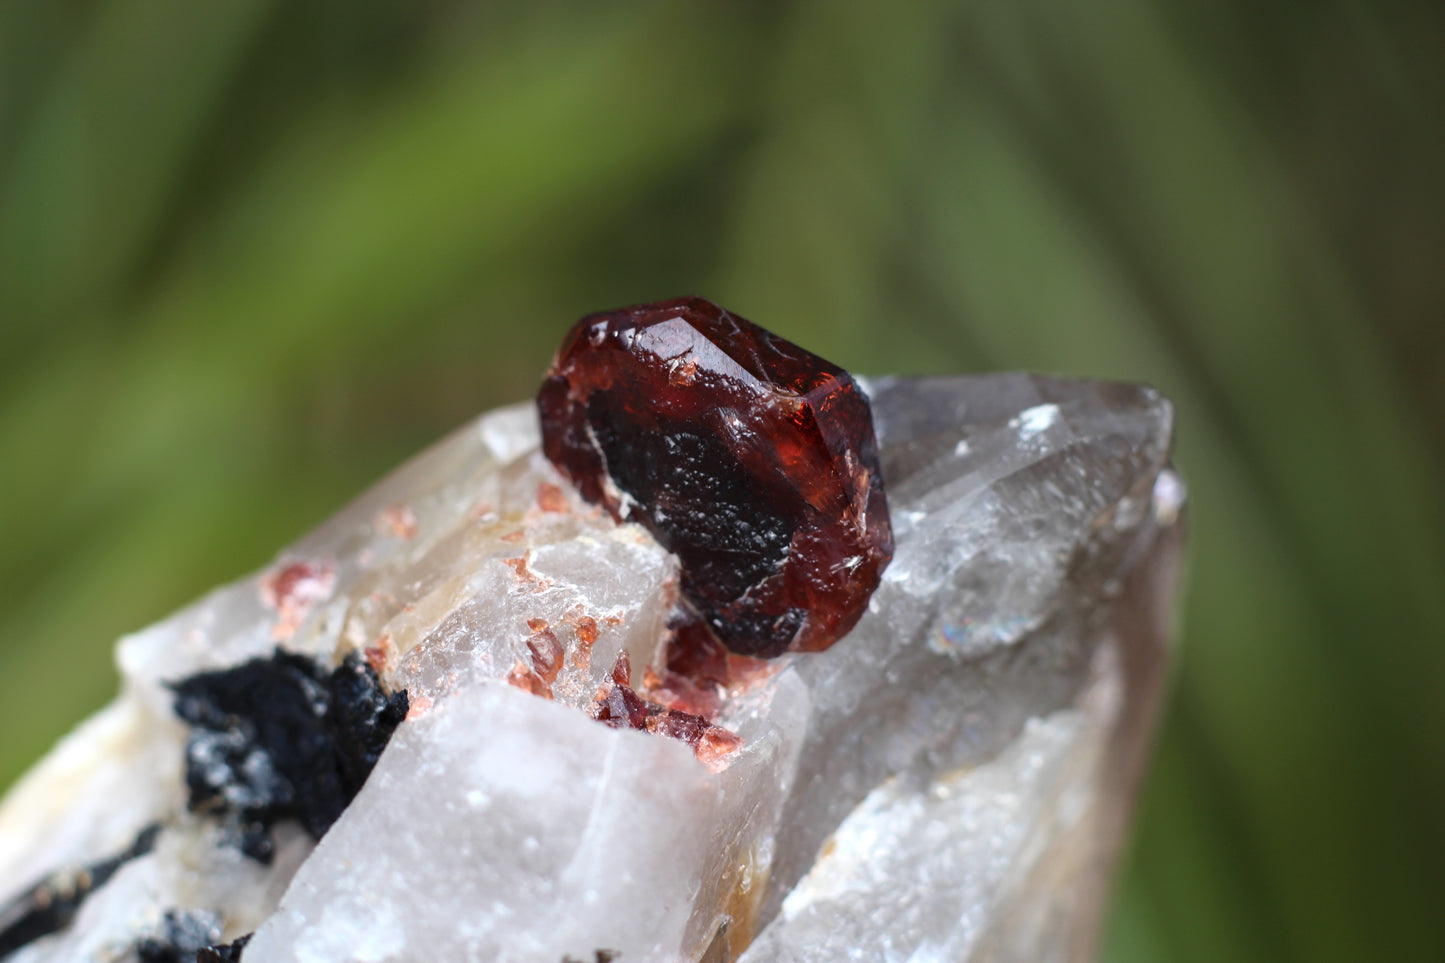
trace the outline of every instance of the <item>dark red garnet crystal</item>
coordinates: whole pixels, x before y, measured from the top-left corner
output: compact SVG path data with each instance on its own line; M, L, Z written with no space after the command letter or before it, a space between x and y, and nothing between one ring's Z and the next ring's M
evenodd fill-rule
M893 543L868 400L849 373L704 299L686 298L588 315L567 334L539 393L544 452L589 501L602 505L619 520L640 522L681 561L681 594L696 616L734 653L756 656L825 649L856 624L892 555Z

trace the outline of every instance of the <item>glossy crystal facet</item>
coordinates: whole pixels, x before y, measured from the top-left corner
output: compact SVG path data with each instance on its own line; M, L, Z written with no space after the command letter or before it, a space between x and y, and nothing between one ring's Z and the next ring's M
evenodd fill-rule
M712 633L735 653L764 656L825 649L856 624L892 555L893 543L868 398L848 372L705 300L691 297L590 315L579 321L564 340L538 396L544 452L590 502L603 505L617 520L640 522L681 561L683 597Z

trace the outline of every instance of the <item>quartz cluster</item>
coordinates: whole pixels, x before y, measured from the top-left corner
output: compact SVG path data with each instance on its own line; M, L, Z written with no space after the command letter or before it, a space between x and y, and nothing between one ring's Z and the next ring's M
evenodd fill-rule
M871 397L876 459L829 458L834 480L818 510L790 507L789 538L843 517L878 587L836 624L850 630L824 651L790 637L729 652L665 525L576 476L581 493L546 458L537 408L521 404L482 416L393 473L253 578L225 587L120 644L121 696L61 743L0 805L0 958L6 963L151 960L336 961L595 961L1086 960L1162 686L1185 495L1170 465L1171 405L1147 387L1014 375L856 381L833 373L797 391L797 411ZM708 623L699 644L680 647L679 603ZM679 360L677 377L702 376L723 359ZM874 526L891 518L891 563ZM785 583L786 553L760 572Z

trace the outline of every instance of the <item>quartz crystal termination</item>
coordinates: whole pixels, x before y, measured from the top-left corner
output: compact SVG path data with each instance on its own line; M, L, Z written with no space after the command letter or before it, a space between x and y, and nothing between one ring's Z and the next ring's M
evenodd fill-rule
M847 372L702 298L685 298L590 315L580 320L563 341L539 394L544 452L590 502L603 505L619 521L639 521L680 560L682 595L709 630L733 652L755 656L825 649L855 625L892 554L893 543L868 400Z
M630 674L640 699L661 702L645 669L662 665L666 621L680 594L677 562L647 531L580 500L540 452L541 432L531 404L491 412L408 463L253 578L223 588L120 645L121 697L61 744L0 804L0 908L36 893L35 884L103 864L108 870L64 926L14 948L3 963L112 961L168 939L168 919L207 919L245 963L344 961L584 961L615 952L618 963L833 961L838 959L1085 960L1091 953L1113 853L1126 820L1162 684L1184 493L1168 464L1172 408L1148 388L1014 374L862 383L871 397L896 542L893 560L854 629L823 653L787 653L723 690L709 722L739 741L710 768L685 740L601 724L590 716L598 695ZM176 683L274 657L277 649L335 668L361 657L389 692L406 691L409 709L360 790L318 843L298 823L276 822L269 866L245 856L222 821L187 809L187 727L174 712Z

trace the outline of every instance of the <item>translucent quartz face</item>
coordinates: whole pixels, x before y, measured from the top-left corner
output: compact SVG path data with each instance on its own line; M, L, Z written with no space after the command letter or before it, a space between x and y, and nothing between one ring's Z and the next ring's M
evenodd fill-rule
M123 693L39 764L0 806L0 906L48 874L125 852L148 825L161 827L150 850L127 861L81 903L70 925L18 948L4 963L111 959L158 929L167 909L212 912L228 939L255 930L244 961L594 960L602 950L626 960L1061 960L1087 957L1160 690L1184 492L1168 463L1172 409L1148 388L1017 375L873 381L863 385L871 396L895 542L893 559L855 628L825 652L786 654L714 691L712 724L737 738L704 751L664 732L613 728L596 720L595 701L625 662L640 697L655 697L666 619L680 595L677 563L647 532L581 500L539 452L540 432L531 404L491 412L408 463L251 579L223 588L119 645ZM273 654L278 646L334 665L359 652L387 687L407 689L410 709L363 786L318 845L297 824L277 823L270 866L245 857L215 818L185 809L186 726L174 715L171 682Z

